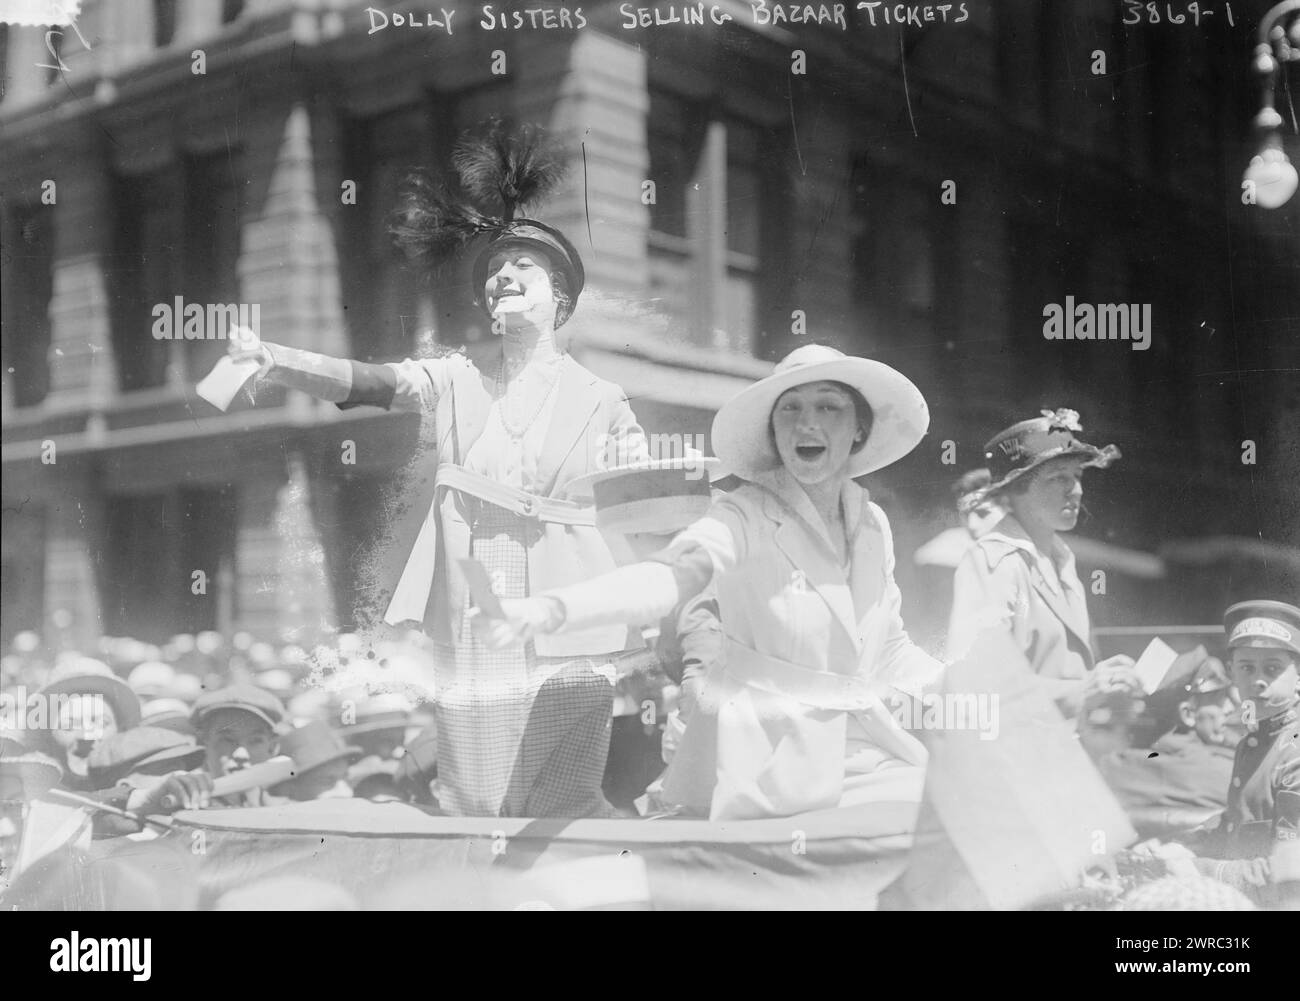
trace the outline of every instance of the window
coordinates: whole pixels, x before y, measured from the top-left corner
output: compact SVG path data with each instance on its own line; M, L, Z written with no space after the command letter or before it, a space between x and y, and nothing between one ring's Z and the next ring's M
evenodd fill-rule
M153 4L154 18L154 44L158 49L170 45L175 36L177 19L176 14L176 0L154 0Z
M753 124L658 90L651 92L649 128L650 178L655 184L648 248L650 293L671 313L686 320L694 340L704 346L750 354L762 332L770 291L763 282L772 269L773 240L780 231L784 202L780 195L780 173L773 152L785 149L778 137Z
M105 630L111 635L128 635L156 642L176 633L219 628L218 609L229 607L233 596L221 593L222 587L233 587L231 570L235 551L237 510L233 493L226 489L173 489L163 493L109 497L107 504L106 556L101 591ZM194 594L194 571L204 571L204 594Z
M53 206L28 205L16 208L6 215L4 241L6 266L0 270L3 343L3 366L10 374L15 407L35 406L44 399L49 389L50 375L48 355L51 337L49 310L53 285Z
M1044 20L1039 3L1002 2L994 5L998 43L998 75L1002 104L1009 115L1031 125L1043 126L1046 107L1050 94L1052 74L1046 72L1045 43L1043 38Z
M44 619L47 564L46 555L48 509L34 501L10 503L7 496L3 518L3 550L0 554L0 642L7 648L15 633L25 629L42 630Z
M183 270L183 296L186 303L209 305L237 305L240 300L238 265L240 251L241 205L237 155L224 150L216 154L189 157L184 161L185 207ZM180 341L184 376L190 381L201 379L226 352L227 342L217 339Z
M154 304L172 304L178 287L174 272L175 246L171 208L173 180L168 173L118 178L114 204L117 208L116 244L111 264L107 271L111 310L112 337L121 391L128 391L164 385L173 345L181 342L156 339L152 333Z
M227 343L208 328L209 306L238 306L240 302L239 264L242 205L238 154L224 149L220 154L187 157L175 168L147 175L120 177L114 203L117 208L115 251L108 271L114 349L122 392L161 386L168 382L170 366L177 381L201 379L226 351ZM197 304L204 309L204 339L183 338L183 316L172 316L172 337L160 339L154 335L156 305L173 310L178 295L184 305Z
M9 58L10 31L8 23L0 23L0 101L2 101L7 90Z
M430 326L433 316L430 288L423 266L407 261L388 233L389 216L395 207L399 185L410 168L428 163L428 114L422 106L413 106L353 122L346 177L357 181L357 209L344 214L348 245L342 249L346 312L353 356L360 360L391 360L412 354L416 333Z
M944 277L960 273L960 250L955 214L941 204L939 179L916 179L911 172L864 157L856 158L850 175L857 235L853 249L854 308L866 318L869 341L858 347L874 352L930 345L935 362L950 363L947 346L958 338L961 326L959 292L956 282L940 287Z

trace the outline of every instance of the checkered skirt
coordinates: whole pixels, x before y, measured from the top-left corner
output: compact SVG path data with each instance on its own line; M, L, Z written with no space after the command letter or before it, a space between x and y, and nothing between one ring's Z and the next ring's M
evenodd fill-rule
M443 667L438 682L439 803L445 811L458 815L575 817L608 814L609 808L600 791L609 745L613 689L590 660L538 657L532 644L496 651L481 644L469 622L470 600L467 596L461 619L460 644L439 659ZM469 497L472 557L483 565L499 598L520 598L529 595L527 548L537 524L487 502Z

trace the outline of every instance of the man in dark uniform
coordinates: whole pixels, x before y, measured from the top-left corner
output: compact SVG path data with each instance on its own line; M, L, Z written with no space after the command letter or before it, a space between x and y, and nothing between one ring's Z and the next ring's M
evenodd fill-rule
M1104 755L1097 760L1098 769L1127 812L1135 828L1143 838L1166 838L1206 823L1224 810L1233 761L1232 741L1223 723L1233 707L1229 696L1232 685L1220 662L1199 646L1175 660L1162 684L1147 698L1139 729L1145 730L1146 740L1131 748Z
M1219 824L1199 849L1198 870L1253 892L1258 900L1267 901L1272 891L1269 859L1279 842L1292 842L1300 836L1300 608L1283 602L1258 600L1235 604L1225 614L1232 679L1242 699L1247 735L1238 746L1228 791L1227 808Z

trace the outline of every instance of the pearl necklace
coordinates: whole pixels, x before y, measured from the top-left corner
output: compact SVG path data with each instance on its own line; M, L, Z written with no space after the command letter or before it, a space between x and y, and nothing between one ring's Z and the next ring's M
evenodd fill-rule
M498 412L502 425L512 439L521 440L545 407L559 382L558 372L550 382L537 407L527 419L518 425L514 424L506 417L509 404L508 390L506 378L506 360L504 353L497 374L497 381L499 405ZM528 366L526 362L519 372L527 371Z

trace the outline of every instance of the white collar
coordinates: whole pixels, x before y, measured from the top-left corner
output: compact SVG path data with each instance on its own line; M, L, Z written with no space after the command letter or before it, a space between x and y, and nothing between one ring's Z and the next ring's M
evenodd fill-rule
M981 543L989 542L998 543L1027 553L1044 571L1044 576L1050 586L1058 590L1062 584L1072 584L1077 578L1074 554L1058 535L1054 535L1051 554L1042 554L1023 527L1012 514L1007 513L994 527L977 541Z
M779 497L786 506L798 514L823 540L833 553L836 548L832 545L829 529L802 485L781 465L774 470L759 474L753 482ZM845 527L848 550L851 555L866 503L870 500L868 491L846 477L841 488L840 499L845 519Z

